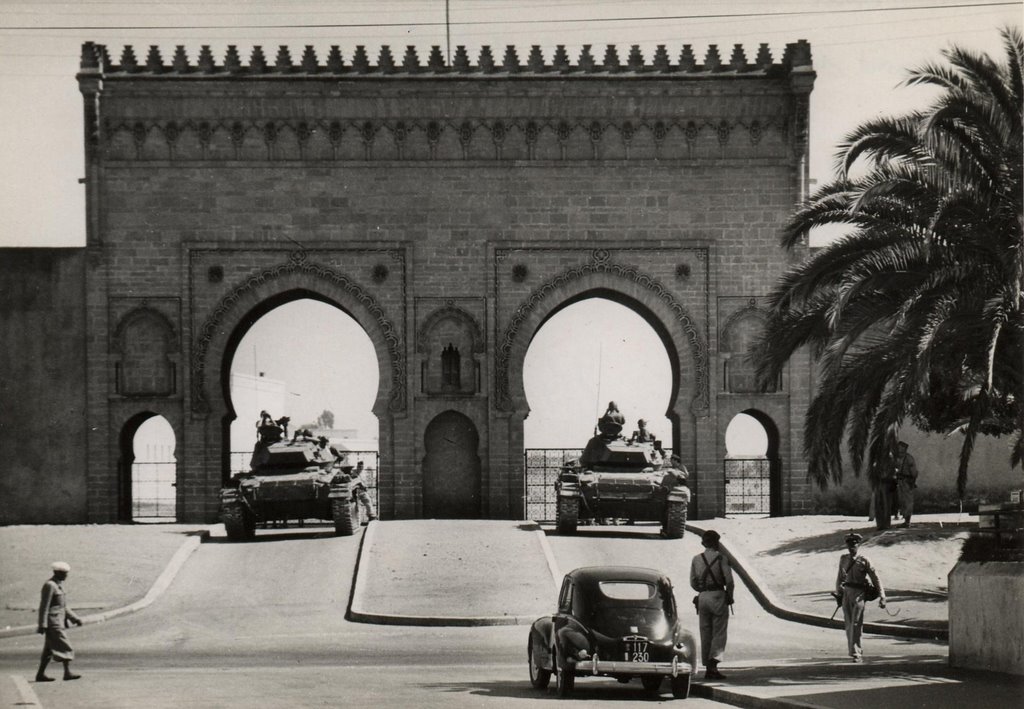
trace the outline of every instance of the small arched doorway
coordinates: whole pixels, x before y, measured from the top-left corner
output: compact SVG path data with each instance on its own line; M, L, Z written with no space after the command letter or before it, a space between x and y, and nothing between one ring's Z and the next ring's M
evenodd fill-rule
M424 434L423 487L422 492L423 518L473 519L481 516L481 463L478 453L479 435L476 427L468 417L455 411L447 411L440 414L429 423Z
M725 433L726 455L724 462L725 484L725 511L727 516L739 514L754 514L776 516L782 515L781 467L778 430L771 418L757 409L747 409L735 415L730 421Z
M177 477L177 465L175 456L176 438L170 423L163 416L150 412L142 412L129 419L122 429L120 437L118 520L122 522L171 522L177 519L176 489Z

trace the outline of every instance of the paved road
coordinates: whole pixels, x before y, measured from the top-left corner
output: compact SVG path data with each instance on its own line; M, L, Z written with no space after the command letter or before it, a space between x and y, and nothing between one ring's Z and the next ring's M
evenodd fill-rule
M556 697L553 692L539 693L528 686L525 662L526 627L432 628L355 624L344 620L360 538L337 538L324 528L260 532L257 544L207 543L193 555L165 595L141 613L71 631L83 680L39 685L30 682L41 642L38 636L12 638L0 644L0 707L35 705L46 707L310 707L348 705L361 701L381 706L458 707L514 706ZM664 567L675 580L680 605L685 607L691 595L685 585L688 558L698 550L692 537L672 542L654 537L651 529L622 527L603 530L583 529L577 537L547 536L556 562L563 571L590 563L624 563ZM785 623L763 613L747 593L738 594L728 661L746 665L842 655L842 638L836 632ZM579 699L617 699L617 706L648 706L651 700L635 682L624 686L610 680L581 680L577 685ZM871 654L944 654L944 648L928 644L868 638ZM713 702L693 698L686 706L713 706Z

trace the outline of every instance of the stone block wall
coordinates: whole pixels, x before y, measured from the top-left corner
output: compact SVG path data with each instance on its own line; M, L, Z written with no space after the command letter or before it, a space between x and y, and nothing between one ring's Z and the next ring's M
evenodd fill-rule
M535 48L522 62L513 50L498 58L483 50L475 66L462 49L449 67L433 52L424 66L413 51L399 59L383 48L374 65L360 49L349 60L333 50L323 62L308 48L297 61L284 48L272 59L256 48L246 65L233 47L219 64L206 48L193 60L179 48L168 63L154 47L143 61L127 48L114 63L102 45L85 44L79 81L85 100L89 224L82 325L89 427L88 520L109 522L118 516L118 445L125 423L143 411L165 415L179 439L178 511L183 522L215 519L218 490L226 470L226 430L232 414L224 383L234 346L260 314L291 299L314 296L347 310L365 328L377 351L381 388L374 410L380 422L382 515L413 518L421 513L424 432L432 419L450 409L472 419L480 438L482 517L518 517L523 512L522 423L529 409L522 387L522 360L544 318L575 298L601 294L634 307L658 332L678 367L672 400L673 443L694 475L696 516L721 514L724 423L746 406L770 415L778 428L786 478L785 513L801 509L803 469L792 444L809 392L804 376L791 375L780 393L737 398L725 390L718 353L721 325L738 306L757 308L791 258L777 249L778 234L806 181L807 100L814 78L806 43L791 44L778 63L763 46L751 62L738 46L727 60L712 46L699 63L689 45L673 60L663 47L646 60L635 47L622 57L611 47L600 58L586 49L575 64L560 49L547 59ZM447 322L474 343L471 356L481 384L455 394L423 386L424 348L446 308L462 314Z

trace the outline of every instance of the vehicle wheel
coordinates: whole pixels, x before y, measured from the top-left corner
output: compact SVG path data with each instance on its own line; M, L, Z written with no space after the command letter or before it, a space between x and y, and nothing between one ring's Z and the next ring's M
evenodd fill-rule
M528 661L531 685L535 688L543 690L548 687L551 676L551 671L540 667L536 664L533 649L533 637L528 642Z
M678 539L683 537L686 521L687 512L685 504L680 502L667 502L665 530L665 536L670 539Z
M571 668L564 669L557 666L558 664L556 660L556 683L557 693L560 698L568 698L573 693L575 682L575 676Z
M671 686L673 698L684 699L688 697L690 689L690 681L691 677L688 673L684 675L679 675L671 678Z
M663 678L659 675L644 675L640 677L644 690L654 693L659 693Z
M227 537L230 541L242 541L252 537L254 533L250 533L246 523L246 516L245 511L240 504L231 504L222 508L221 515L224 524Z
M556 512L556 521L557 531L562 534L574 534L577 530L579 514L579 498L559 497Z
M358 508L354 501L338 498L331 499L332 509L332 515L335 527L335 534L339 536L349 536L353 535L358 527Z

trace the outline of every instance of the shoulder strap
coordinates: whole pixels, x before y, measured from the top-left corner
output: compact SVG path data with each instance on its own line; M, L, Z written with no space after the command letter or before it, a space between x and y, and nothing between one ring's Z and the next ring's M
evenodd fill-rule
M705 570L702 576L702 583L706 583L706 579L709 573L710 574L714 582L718 584L718 579L715 575L712 566L717 563L720 564L721 558L720 554L711 562L709 563L705 555L702 551L701 557L705 564ZM721 584L725 588L724 578Z

